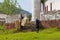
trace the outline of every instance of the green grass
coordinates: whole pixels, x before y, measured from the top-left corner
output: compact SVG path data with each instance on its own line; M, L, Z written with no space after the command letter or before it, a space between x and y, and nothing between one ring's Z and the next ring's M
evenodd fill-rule
M39 33L33 32L22 32L9 34L4 34L2 35L1 33L0 38L0 40L60 40L60 30L59 32L57 28L51 28L49 29L40 30Z

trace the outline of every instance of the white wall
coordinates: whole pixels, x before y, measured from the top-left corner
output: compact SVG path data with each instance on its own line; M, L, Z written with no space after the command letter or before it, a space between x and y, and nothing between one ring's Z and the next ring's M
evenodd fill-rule
M49 0L45 3L46 7L48 4L48 10L50 10L50 4L52 1L52 7L53 5L52 9L55 10L53 9L59 10L60 8L60 0Z
M0 14L0 18L6 18L8 16L5 14Z
M59 20L60 18L60 14L56 13L54 14L40 14L40 18L41 22L43 20Z
M43 11L43 4L41 2L41 11Z

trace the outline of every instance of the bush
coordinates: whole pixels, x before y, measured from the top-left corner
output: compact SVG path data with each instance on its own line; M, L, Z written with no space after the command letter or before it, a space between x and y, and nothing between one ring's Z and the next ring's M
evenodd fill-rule
M16 33L17 32L17 28L10 29L6 29L5 26L5 24L1 25L0 26L0 34L7 34Z
M32 15L29 15L28 17L30 22Z

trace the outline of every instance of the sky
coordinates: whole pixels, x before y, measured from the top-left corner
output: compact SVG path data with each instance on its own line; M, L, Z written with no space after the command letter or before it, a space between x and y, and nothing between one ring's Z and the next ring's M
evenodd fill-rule
M19 5L21 5L21 8L32 13L32 0L18 0ZM60 0L48 0L46 3L47 6L48 4L48 10L50 10L50 2L52 2L53 7L53 11L55 9L59 10L60 8ZM3 0L0 0L1 3Z
M18 0L18 3L21 5L22 9L26 10L32 13L32 0Z

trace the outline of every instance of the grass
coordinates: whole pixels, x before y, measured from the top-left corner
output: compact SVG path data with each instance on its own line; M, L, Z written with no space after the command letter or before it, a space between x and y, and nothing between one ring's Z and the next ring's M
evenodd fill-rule
M33 32L21 32L17 33L7 34L0 35L0 40L60 40L60 30L59 32L57 28L50 28L48 29L40 30L39 33Z

